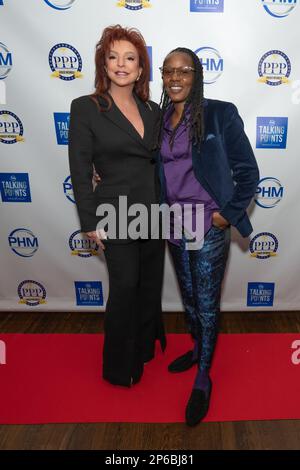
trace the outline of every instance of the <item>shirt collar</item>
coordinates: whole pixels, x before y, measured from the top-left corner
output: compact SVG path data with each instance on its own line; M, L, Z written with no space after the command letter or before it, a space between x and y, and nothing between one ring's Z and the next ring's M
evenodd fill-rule
M169 133L170 133L174 130L173 129L171 125L171 116L174 110L174 105L171 103L169 107L168 107L164 117L164 130ZM189 105L185 112L185 118L188 119L189 119L191 112L190 107ZM184 122L182 122L180 127L184 126Z

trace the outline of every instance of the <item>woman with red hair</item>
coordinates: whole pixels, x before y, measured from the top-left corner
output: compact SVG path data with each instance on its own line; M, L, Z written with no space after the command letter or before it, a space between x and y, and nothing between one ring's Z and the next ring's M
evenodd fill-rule
M143 224L142 233L134 234L129 230L130 220L122 205L125 200L129 207L137 203L142 204L150 214L151 205L159 202L159 187L155 161L152 152L160 112L157 104L149 100L150 66L145 42L139 31L115 25L105 29L96 47L96 60L95 91L92 95L82 96L72 101L71 108L69 138L69 157L71 176L82 232L104 250L109 276L109 296L107 301L104 327L105 337L103 355L103 377L112 384L128 386L139 381L143 373L144 364L153 358L156 338L160 340L162 348L166 347L161 312L161 294L164 258L164 243L162 239L151 239L148 218ZM110 221L105 226L108 203L114 209L116 225ZM93 167L102 180L93 191ZM124 220L127 228L125 236L120 229L124 227Z

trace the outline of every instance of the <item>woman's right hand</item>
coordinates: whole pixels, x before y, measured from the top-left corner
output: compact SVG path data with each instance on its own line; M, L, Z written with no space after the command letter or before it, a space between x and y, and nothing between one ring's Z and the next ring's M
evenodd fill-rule
M105 250L105 247L103 243L102 244L102 240L106 240L107 238L106 234L104 230L105 229L100 229L96 231L86 232L85 233L86 236L97 244L103 250Z
M100 175L97 173L95 169L93 171L93 182L95 185L99 183L100 183L101 179Z

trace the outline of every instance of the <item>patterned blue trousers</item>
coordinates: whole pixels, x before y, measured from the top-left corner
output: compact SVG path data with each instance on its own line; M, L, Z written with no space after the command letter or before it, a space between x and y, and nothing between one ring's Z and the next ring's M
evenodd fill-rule
M169 242L169 248L172 256L185 310L186 320L188 325L189 331L198 344L199 370L208 372L210 368L217 339L220 307L221 286L224 275L230 244L230 226L224 230L213 225L205 236L202 248L198 250L185 250L185 239L180 240L180 247Z

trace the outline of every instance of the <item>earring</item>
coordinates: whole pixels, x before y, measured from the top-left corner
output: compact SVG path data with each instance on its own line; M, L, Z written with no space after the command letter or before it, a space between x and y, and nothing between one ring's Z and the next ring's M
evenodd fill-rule
M140 78L141 75L139 75L136 80L136 82L138 82Z

